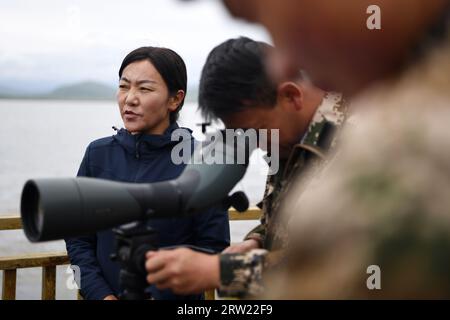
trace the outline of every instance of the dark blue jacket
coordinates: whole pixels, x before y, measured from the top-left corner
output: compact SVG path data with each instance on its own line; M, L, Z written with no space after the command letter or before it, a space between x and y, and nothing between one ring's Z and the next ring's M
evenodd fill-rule
M155 182L173 179L181 174L185 165L175 165L171 160L171 151L176 142L171 140L171 132L179 126L175 123L170 126L163 135L132 135L124 129L119 130L116 135L94 141L88 146L77 176L85 176L125 182ZM120 291L119 284L119 264L110 260L110 254L115 251L115 239L111 230L106 230L90 236L66 239L66 248L72 264L79 266L81 273L81 293L85 299L101 299L111 294L118 295ZM159 247L186 244L207 248L219 252L229 245L230 238L228 216L226 210L214 208L190 218L150 220L149 224L158 231ZM187 296L176 296L169 290L159 290L152 285L149 289L154 299L192 299L201 298L201 295ZM195 141L189 129L184 129L190 132L192 147Z

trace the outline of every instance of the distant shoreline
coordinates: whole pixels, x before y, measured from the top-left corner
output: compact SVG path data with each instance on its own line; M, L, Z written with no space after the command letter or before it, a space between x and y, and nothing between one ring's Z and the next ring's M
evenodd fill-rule
M6 100L15 101L59 101L88 102L92 101L97 102L110 102L117 103L116 99L112 98L83 98L85 97L79 98L75 98L53 97L55 98L49 97L35 97L31 96L25 97L18 97L16 96L12 97L4 96L0 96L0 101L8 101ZM198 104L198 100L196 98L192 98L192 99L187 98L185 101L187 103L191 103Z
M93 98L88 97L84 98L85 97L77 97L79 98L71 97L64 98L62 97L50 97L28 96L24 96L26 97L18 96L0 96L0 100L37 100L58 101L56 100L63 101L115 101L115 99L113 98L99 98L91 97Z
M17 89L9 89L4 87L0 88L0 100L53 100L76 101L116 101L116 88L106 84L93 81L85 81L61 86L48 92L21 92ZM197 103L198 88L192 87L187 89L186 101L192 103Z
M30 101L28 100L50 101L97 101L112 102L116 102L116 99L112 98L73 98L69 97L65 98L61 97L35 97L31 96L27 97L16 97L0 96L0 100L16 100L18 101L23 100ZM191 99L187 98L184 102L193 103L197 103L198 101L199 100L193 98Z

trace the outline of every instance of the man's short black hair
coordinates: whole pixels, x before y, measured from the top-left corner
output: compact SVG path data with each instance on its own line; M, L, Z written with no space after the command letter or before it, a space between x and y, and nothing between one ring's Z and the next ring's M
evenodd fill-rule
M214 48L210 53L203 68L200 82L199 95L199 107L203 116L208 119L213 119L222 118L244 110L251 107L262 106L272 107L276 104L277 94L277 87L267 74L265 66L265 59L268 53L273 47L263 42L258 42L245 37L241 37L236 39L230 39Z

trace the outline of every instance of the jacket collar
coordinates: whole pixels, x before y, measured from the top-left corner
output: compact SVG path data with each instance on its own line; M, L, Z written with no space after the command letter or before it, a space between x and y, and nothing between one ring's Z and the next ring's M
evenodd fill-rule
M327 125L330 125L334 127L341 127L345 120L347 115L348 104L340 93L332 92L326 92L322 101L318 107L309 125L308 129L302 138L300 143L313 146L317 146Z
M116 142L122 146L128 153L133 154L137 158L153 154L156 152L168 147L172 148L175 145L179 143L179 141L172 141L171 136L174 130L178 129L182 129L188 131L192 141L194 139L192 135L192 130L183 127L179 127L177 123L175 122L168 127L162 135L150 134L138 133L140 134L132 134L122 127L113 138Z
M335 144L337 136L337 132L343 125L347 117L348 105L342 94L334 92L326 92L322 101L318 107L310 123L307 131L302 138L300 142L294 146L286 162L283 175L286 176L290 170L292 165L302 151L306 151L316 155L321 159L325 159L325 155Z

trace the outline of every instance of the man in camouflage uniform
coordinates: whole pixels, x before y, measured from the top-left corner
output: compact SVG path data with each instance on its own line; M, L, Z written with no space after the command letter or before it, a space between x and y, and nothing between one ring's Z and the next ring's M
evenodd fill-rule
M276 264L284 254L282 250L288 245L287 226L276 216L280 206L289 192L293 181L301 179L303 190L306 188L314 170L314 175L326 163L328 154L336 142L336 132L342 125L345 119L346 110L347 106L341 94L333 93L325 93L322 103L318 107L316 112L305 134L299 143L294 145L288 158L281 160L278 173L274 175L269 175L261 207L262 211L261 224L256 227L245 237L246 240L253 239L258 241L260 249L255 249L245 253L225 253L220 256L221 278L220 294L224 296L254 296L263 292L262 275L265 268ZM268 252L272 252L271 256L276 256L270 261L267 257ZM295 195L300 196L302 191L298 191Z
M233 0L224 0L235 15L265 24L274 37L275 43L286 50L285 61L292 66L303 65L315 80L354 95L348 124L355 120L355 126L348 126L340 139L339 153L322 171L298 198L298 190L303 190L302 180L293 186L281 209L282 219L288 221L291 237L287 258L282 267L266 277L269 289L264 292L263 298L305 299L318 298L450 298L450 32L450 6L448 1L405 0L377 1L382 17L381 30L368 30L363 22L364 14L371 1L361 0L348 0L336 2L321 2L309 0L248 0L245 7ZM314 42L318 39L322 42L319 53ZM328 54L334 59L323 59ZM279 68L277 76L284 73Z
M282 250L286 243L286 227L277 218L278 208L290 188L294 177L301 178L306 186L310 178L308 168L319 168L325 161L325 157L335 144L335 138L344 121L347 106L341 94L323 91L313 86L299 74L293 79L288 79L276 84L269 79L265 70L264 60L274 49L268 45L245 38L227 40L211 52L204 67L201 79L199 105L206 116L221 119L228 128L280 129L280 154L281 162L277 173L268 177L266 191L263 199L261 224L248 235L243 243L232 246L218 256L210 256L185 249L149 253L146 267L149 272L148 281L164 288L170 288L177 292L195 292L217 287L222 296L236 296L240 297L258 294L262 291L262 273L266 266L277 262L266 259L267 253L272 252L278 256L282 256Z
M288 193L291 183L297 175L301 173L305 176L305 168L311 167L310 159L319 160L317 164L325 160L325 155L329 149L335 145L335 131L344 124L347 106L341 94L330 92L325 94L322 103L318 108L310 124L306 133L298 144L294 145L292 150L287 158L282 160L277 174L268 176L263 201L258 205L262 210L261 224L254 228L244 239L254 239L260 242L260 246L268 250L276 250L285 245L286 241L285 237L286 233L281 226L277 226L276 220L272 223L274 213L278 211L284 196Z

